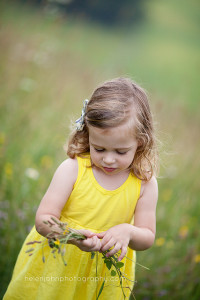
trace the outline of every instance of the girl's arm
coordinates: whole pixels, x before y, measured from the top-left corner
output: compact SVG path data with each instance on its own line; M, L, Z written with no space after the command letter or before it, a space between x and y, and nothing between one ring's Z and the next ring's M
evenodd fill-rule
M142 183L141 191L141 195L138 201L135 212L134 217L134 227L131 231L129 247L135 250L144 250L150 248L153 244L155 239L156 229L156 208L158 197L158 189L156 177L152 177L150 181Z
M136 207L134 217L134 226L128 223L117 225L104 232L97 235L100 238L102 238L102 244L101 251L106 251L112 247L114 248L107 253L107 256L111 256L121 250L121 253L119 257L120 261L126 254L128 246L135 250L143 250L147 249L152 246L155 238L156 226L156 207L158 195L157 181L153 176L150 181L143 183L141 189L141 194Z
M42 200L40 204L36 213L35 223L36 229L40 235L46 236L53 230L60 231L57 225L50 228L48 225L44 224L44 221L48 221L52 222L51 217L53 217L58 220L60 219L61 212L69 197L71 193L78 174L78 164L76 159L67 159L59 166L54 175L49 187Z
M59 166L54 175L49 187L42 200L39 206L36 214L35 223L36 229L38 233L46 237L51 233L52 238L52 230L57 232L61 232L61 231L57 224L53 225L51 228L43 222L45 221L49 221L53 223L51 217L54 217L58 221L60 217L61 212L69 197L73 189L74 184L77 178L78 170L78 164L76 159L67 159ZM87 230L80 230L81 233L85 235L87 239L82 241L72 240L68 242L75 245L84 251L96 251L100 250L101 246L101 241L91 232ZM56 239L57 234L54 232L54 236Z

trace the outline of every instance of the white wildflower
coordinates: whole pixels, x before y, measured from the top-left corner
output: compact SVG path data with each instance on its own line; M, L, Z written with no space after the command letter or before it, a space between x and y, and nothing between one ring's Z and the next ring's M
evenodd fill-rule
M27 168L25 172L25 175L29 178L34 179L32 180L37 180L39 177L39 172L35 169L31 168Z

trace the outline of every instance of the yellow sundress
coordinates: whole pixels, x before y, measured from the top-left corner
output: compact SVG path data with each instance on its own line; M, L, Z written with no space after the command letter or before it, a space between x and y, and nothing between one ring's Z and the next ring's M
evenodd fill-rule
M21 300L61 300L65 299L70 300L78 299L85 300L95 300L100 287L105 279L105 286L98 300L124 299L117 276L111 276L103 261L101 253L96 254L97 258L91 259L91 253L82 251L77 247L73 245L66 245L65 261L67 262L67 266L64 265L60 255L57 255L55 259L49 246L44 247L45 262L42 261L42 249L41 247L31 256L24 252L29 248L26 243L32 241L42 241L46 238L38 234L34 226L25 241L20 252L14 269L12 278L3 299L8 300L16 299ZM94 176L91 166L89 154L83 157L77 157L78 163L78 176L71 194L62 211L60 220L68 223L69 227L79 229L86 229L96 232L106 231L111 227L123 223L129 223L133 224L133 218L135 209L140 193L141 181L131 173L126 181L118 188L111 191L105 189L99 185ZM129 248L126 255L130 260L125 257L122 261L124 264L122 271L128 279L134 281L135 275L135 262L136 257L134 251ZM123 281L123 286L133 287L133 282L129 281ZM130 293L128 288L124 288L128 300Z

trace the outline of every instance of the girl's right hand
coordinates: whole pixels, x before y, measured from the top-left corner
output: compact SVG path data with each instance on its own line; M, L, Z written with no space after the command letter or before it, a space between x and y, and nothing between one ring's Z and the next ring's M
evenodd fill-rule
M70 241L70 243L78 247L80 250L88 252L97 251L99 251L100 250L102 245L101 244L101 240L92 232L88 230L84 230L80 229L82 230L78 230L79 232L87 237L85 240L75 240L75 239Z

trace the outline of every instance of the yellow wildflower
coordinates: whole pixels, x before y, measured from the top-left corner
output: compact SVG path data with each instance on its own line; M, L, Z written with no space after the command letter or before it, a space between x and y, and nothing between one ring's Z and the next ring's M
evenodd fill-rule
M165 242L165 238L161 237L159 238L157 238L155 242L155 245L159 247L163 246Z
M194 257L194 262L196 263L200 263L200 254L196 254Z
M13 174L13 167L11 163L8 162L5 164L4 171L7 179L11 179Z
M185 238L187 237L189 229L187 225L183 225L185 226L180 227L179 232L179 237L184 239Z
M55 240L57 241L54 241L54 244L59 246L60 245L60 241L59 240Z
M164 201L166 202L170 200L172 195L172 190L170 189L165 189L162 194L161 196Z
M63 232L63 236L64 235L68 234L68 230L66 228Z
M0 132L0 145L3 145L5 142L5 134L2 132Z
M52 158L50 156L46 155L42 157L41 160L41 166L47 169L52 167L53 163Z

